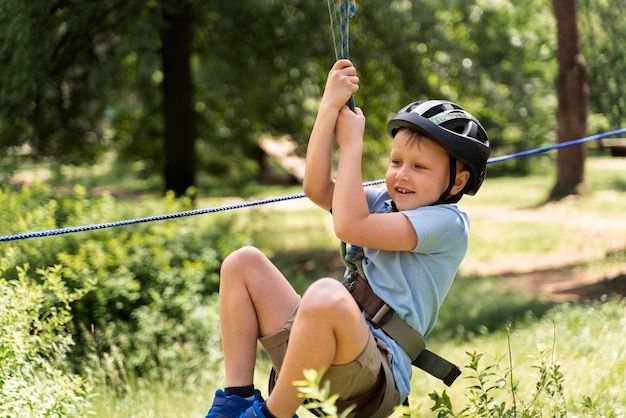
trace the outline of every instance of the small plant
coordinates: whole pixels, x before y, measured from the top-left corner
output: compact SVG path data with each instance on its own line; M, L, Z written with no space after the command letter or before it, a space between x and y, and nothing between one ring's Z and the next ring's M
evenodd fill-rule
M316 410L322 412L325 416L337 418L346 418L355 407L350 407L338 415L338 407L335 405L339 395L330 393L330 382L325 381L322 387L320 386L323 373L312 369L308 369L304 371L304 379L299 381L295 381L294 384L298 389L300 397L306 399L304 407L309 410Z
M440 418L492 417L501 418L523 418L544 417L559 418L567 416L564 389L564 377L559 364L555 363L554 356L554 341L551 349L541 349L538 358L539 364L533 367L537 369L539 373L534 389L526 401L519 396L519 386L514 379L509 326L508 330L509 366L503 373L498 364L488 364L484 367L481 363L484 354L474 352L466 354L471 358L465 367L471 374L467 377L472 383L466 391L467 406L458 413L453 412L451 400L445 390L440 394L435 391L429 395L434 404L431 409ZM511 405L501 399L506 398L505 392L510 392ZM545 361L548 352L552 353L549 361Z

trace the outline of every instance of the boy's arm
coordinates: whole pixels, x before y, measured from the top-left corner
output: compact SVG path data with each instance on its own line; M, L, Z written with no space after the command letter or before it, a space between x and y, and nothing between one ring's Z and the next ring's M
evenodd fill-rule
M335 233L339 239L358 245L382 250L395 251L410 251L416 247L418 238L410 221L401 213L370 214L365 191L362 185L361 164L365 119L361 110L357 108L354 114L345 106L340 112L337 122L336 136L339 147L339 161L336 182L333 195L333 218Z
M320 107L310 137L307 149L305 174L303 183L304 193L315 203L325 209L331 209L333 200L334 183L331 177L333 143L333 139L336 121L340 110L352 94L358 90L358 78L356 74L356 69L349 60L339 60L333 66L329 73L324 93L320 103Z
M307 149L306 158L306 164L303 185L303 189L306 196L319 206L327 210L332 207L332 196L334 187L334 183L331 177L331 166L333 147L333 135L335 122L339 111L334 109L329 106L320 106L314 126L312 130Z

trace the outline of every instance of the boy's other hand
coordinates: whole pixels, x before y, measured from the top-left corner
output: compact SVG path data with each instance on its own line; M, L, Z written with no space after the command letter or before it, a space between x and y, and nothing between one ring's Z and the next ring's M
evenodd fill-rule
M359 80L356 69L350 60L346 59L340 59L334 64L329 73L321 103L321 106L328 106L337 110L342 108L353 94L359 90Z
M362 149L365 124L365 118L361 109L357 107L355 108L354 112L344 105L339 112L335 128L335 134L337 142L340 148L344 148L347 146L353 146Z

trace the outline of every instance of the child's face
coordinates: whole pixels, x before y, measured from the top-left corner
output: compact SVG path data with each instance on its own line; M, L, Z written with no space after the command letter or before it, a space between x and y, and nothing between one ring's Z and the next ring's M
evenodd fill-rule
M390 196L399 210L408 210L432 204L437 201L448 185L449 169L449 156L445 149L430 139L406 129L401 129L396 135L392 143L389 164L385 178L386 187Z

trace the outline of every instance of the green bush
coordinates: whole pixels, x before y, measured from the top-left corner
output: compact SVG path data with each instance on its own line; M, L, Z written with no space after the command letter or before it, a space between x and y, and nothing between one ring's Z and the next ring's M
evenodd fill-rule
M14 250L16 266L25 263L35 266L63 265L64 281L70 290L88 287L91 291L71 303L73 317L68 325L76 343L70 357L73 365L83 375L105 380L121 388L130 383L134 377L143 376L175 383L201 378L207 369L216 369L220 360L213 352L219 343L213 296L217 289L219 264L226 254L244 243L243 238L248 235L232 216L208 215L162 222L156 222L102 230L19 241L4 245ZM35 186L17 191L0 191L0 204L5 209L0 217L0 231L7 233L47 229L112 221L191 209L193 204L187 199L176 200L171 196L161 199L143 199L140 203L119 201L109 196L90 198L82 188L77 187L72 195L56 198L45 186ZM6 269L6 278L18 278L18 269L11 267Z
M14 267L17 273L17 279L7 280L2 275L9 266L12 252L8 250L0 260L0 416L82 416L86 409L86 400L87 388L85 380L70 371L65 360L66 355L73 345L72 337L65 328L72 317L70 303L75 302L83 292L79 290L70 291L63 283L61 266L38 270L41 280L37 280L31 277L28 267Z

